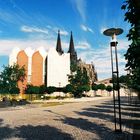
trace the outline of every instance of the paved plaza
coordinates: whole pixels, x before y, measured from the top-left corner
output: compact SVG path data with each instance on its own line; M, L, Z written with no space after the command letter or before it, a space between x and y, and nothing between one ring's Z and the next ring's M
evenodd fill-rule
M122 97L122 114L123 132L121 136L118 134L114 134L114 129L113 108L112 97L105 98L101 97L102 98L91 99L88 101L68 103L61 105L47 107L33 106L23 106L7 108L0 108L0 140L110 140L122 140L126 139L127 140L132 139L132 135L133 131L131 122L133 121L132 113L133 107L128 105L127 100L128 102L128 97Z

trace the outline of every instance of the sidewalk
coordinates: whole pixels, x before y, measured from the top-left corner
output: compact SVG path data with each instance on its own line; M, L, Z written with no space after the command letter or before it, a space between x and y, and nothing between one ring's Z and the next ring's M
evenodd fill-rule
M132 140L140 140L140 100L136 99L134 101L135 110L133 112L133 125L132 123L133 129L133 136Z
M100 97L89 97L75 98L70 98L60 99L56 99L42 100L36 100L33 102L41 102L39 101L44 102L83 102L94 101L98 100L111 99L113 100L112 96L104 96Z

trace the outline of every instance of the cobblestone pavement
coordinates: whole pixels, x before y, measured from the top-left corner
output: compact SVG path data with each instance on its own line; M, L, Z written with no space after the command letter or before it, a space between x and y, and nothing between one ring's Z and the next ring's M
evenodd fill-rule
M128 107L126 103L127 101L124 96L123 101L122 112L123 134L118 134L114 133L113 104L111 98L107 99L89 101L73 103L49 107L27 108L22 107L13 109L4 110L0 110L0 140L110 140L127 140L131 139L132 133L131 126L126 123L131 118L130 114Z

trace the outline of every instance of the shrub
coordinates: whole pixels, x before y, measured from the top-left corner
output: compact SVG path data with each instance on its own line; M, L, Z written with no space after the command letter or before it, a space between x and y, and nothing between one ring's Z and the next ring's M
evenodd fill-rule
M46 86L45 85L41 85L40 88L40 94L44 94L46 90Z
M112 86L108 85L106 88L107 91L110 92L113 90Z
M12 87L9 92L12 94L19 94L20 93L20 89L17 87Z
M56 87L52 86L48 87L47 86L46 91L49 95L50 94L56 91Z
M82 92L87 91L91 90L90 89L90 86L88 85L83 85L85 86L81 86Z
M27 85L27 87L25 91L26 94L39 94L40 92L40 87L31 85Z
M105 90L106 86L104 84L100 84L96 86L98 86L98 89L103 90Z
M71 94L74 90L74 89L73 85L69 84L67 85L65 85L67 86L63 88L63 92L66 93L70 92Z
M93 85L92 88L92 90L97 91L98 89L98 85Z

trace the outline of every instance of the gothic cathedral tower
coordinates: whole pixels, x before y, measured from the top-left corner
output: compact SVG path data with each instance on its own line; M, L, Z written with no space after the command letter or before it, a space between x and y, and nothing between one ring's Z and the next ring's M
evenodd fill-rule
M57 39L56 50L60 55L64 53L62 49L61 44L60 31L58 29L58 35Z
M75 66L73 67L77 66L77 54L74 47L73 36L71 31L71 34L70 41L68 53L70 53L70 58L71 66ZM74 68L71 67L72 72L73 70L72 69Z

